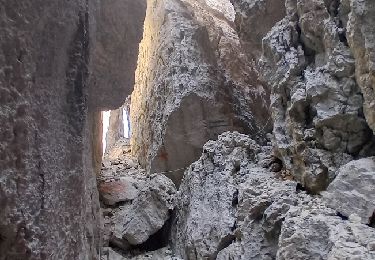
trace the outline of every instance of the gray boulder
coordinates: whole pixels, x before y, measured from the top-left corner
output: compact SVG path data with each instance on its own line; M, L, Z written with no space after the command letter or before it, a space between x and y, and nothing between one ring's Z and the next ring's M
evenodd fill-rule
M138 197L133 200L132 205L119 213L122 215L122 227L122 237L132 245L136 245L144 243L152 235L162 228L165 223L170 217L170 213L173 209L175 204L174 196L176 192L176 189L172 181L163 175L154 175L140 191Z
M337 216L335 211L326 207L320 199L316 198L306 205L291 208L286 216L281 229L281 233L279 239L277 257L278 260L286 260L325 259L330 260L353 259L370 260L375 259L374 243L375 241L375 229L359 223L343 220Z
M375 157L371 157L353 161L343 166L339 169L338 174L334 181L329 186L327 190L323 195L327 204L341 214L347 217L353 214L359 215L362 223L369 224L374 216L375 208Z

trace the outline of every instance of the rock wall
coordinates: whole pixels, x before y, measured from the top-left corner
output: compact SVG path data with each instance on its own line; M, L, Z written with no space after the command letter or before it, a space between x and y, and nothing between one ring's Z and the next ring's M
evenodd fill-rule
M269 119L267 106L268 91L259 80L242 51L230 17L223 13L218 6L212 5L212 1L188 1L166 0L161 1L149 0L144 33L139 55L135 89L132 95L131 113L132 129L132 152L138 157L141 164L151 172L163 172L179 185L184 169L199 157L203 145L207 140L216 138L218 134L228 130L235 130L252 133L261 140L272 125ZM223 1L225 10L231 7L228 1Z
M341 11L342 14L348 14L348 18L344 18L343 24L347 26L347 33L348 43L353 53L355 59L356 69L356 79L362 93L364 99L364 103L363 107L365 116L368 123L372 130L375 131L375 103L374 99L375 95L375 70L374 66L375 56L375 42L374 38L375 30L373 25L375 21L375 3L369 0L365 1L346 0L341 3L342 6Z
M373 190L375 186L375 164L374 157L352 161L340 168L336 178L329 186L322 196L308 194L301 185L282 173L279 160L272 155L272 147L267 145L261 146L248 136L237 132L226 132L218 136L218 141L209 141L204 145L201 157L186 170L177 193L172 181L162 174L148 174L136 164L131 155L128 143L120 140L112 149L105 161L101 177L100 188L108 240L105 244L103 260L124 259L140 260L151 259L197 260L204 259L236 260L285 259L356 259L370 260L375 257L375 243Z
M365 17L365 22L359 22L365 29L367 24L372 18L372 5L367 3L366 8L357 1L326 1L320 0L308 1L276 1L277 5L285 3L286 16L274 25L262 39L262 54L256 61L256 66L271 88L271 108L274 125L273 131L275 151L283 161L286 169L300 182L312 192L324 190L333 179L338 168L354 158L369 156L374 153L374 137L370 127L372 127L371 103L374 97L372 93L371 73L363 69L372 58L371 47L365 50L355 44L361 41L370 42L366 46L371 46L371 40L367 39L371 33L354 36L364 29L354 29L358 13ZM247 1L234 1L237 12L236 21L243 44L249 46L248 35L251 35L251 26L254 18L246 18L247 14L258 13L259 6L267 7L267 1L257 1L250 5ZM280 12L271 8L269 13L265 14L266 20L275 17L280 17ZM249 28L243 24L250 19Z
M96 64L90 65L90 61L99 54L98 48L104 44L100 40L101 28L123 22L122 7L116 10L118 17L112 15L110 22L107 15L95 16L100 12L112 7L106 5L107 1L16 1L0 0L0 7L0 120L1 124L0 145L0 259L98 259L100 247L100 226L99 203L95 175L100 170L101 155L101 123L100 110L108 106L116 106L121 99L111 89L114 85L103 80L95 85L90 79L90 74L94 79L101 71ZM134 14L138 20L142 20L142 7L133 11L126 9L129 14ZM111 104L100 100L101 96L119 98ZM139 38L129 38L129 45L123 42L126 47L135 46ZM143 29L137 21L134 26L140 37ZM135 59L126 61L122 58L123 65L129 61L129 67L135 67ZM108 49L104 48L101 55L108 53ZM136 56L137 50L132 50L130 54ZM125 73L121 71L121 77L132 72ZM116 35L106 33L109 38ZM105 46L110 49L118 47ZM130 82L130 75L126 83Z
M134 72L136 68L138 53L138 45L142 38L143 26L146 8L146 0L95 0L99 2L99 7L95 12L97 31L95 35L95 44L92 55L92 75L90 82L92 94L96 98L91 100L94 105L99 104L100 109L105 110L110 110L119 108L124 102L128 95L130 95L134 86Z

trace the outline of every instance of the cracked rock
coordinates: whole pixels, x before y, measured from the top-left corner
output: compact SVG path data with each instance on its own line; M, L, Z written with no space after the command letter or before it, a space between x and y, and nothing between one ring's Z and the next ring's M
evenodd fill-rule
M339 169L338 174L334 181L329 185L327 190L323 195L328 205L344 216L348 217L354 214L359 215L362 224L370 224L372 218L375 211L375 157L371 157L353 161L343 166Z

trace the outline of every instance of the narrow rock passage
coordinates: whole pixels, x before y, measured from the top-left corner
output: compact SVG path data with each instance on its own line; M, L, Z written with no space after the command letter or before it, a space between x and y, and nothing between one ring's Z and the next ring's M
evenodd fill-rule
M369 0L37 0L0 0L0 260L324 260L375 260L375 0Z

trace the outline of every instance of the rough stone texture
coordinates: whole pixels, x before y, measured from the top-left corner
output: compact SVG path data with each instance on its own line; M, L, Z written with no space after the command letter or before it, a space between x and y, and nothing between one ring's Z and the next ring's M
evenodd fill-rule
M235 19L235 23L237 32L244 50L248 54L250 58L256 61L259 59L262 53L262 40L276 23L284 18L286 13L285 6L285 0L231 0L232 3L236 12Z
M123 212L123 228L122 235L131 245L137 245L146 242L149 237L161 229L170 216L170 211L172 211L175 203L174 198L176 191L176 189L172 181L163 175L155 175L150 177L145 186L140 191L138 196L134 199L130 208Z
M176 190L175 186L171 180L163 175L147 175L131 155L130 147L127 139L120 139L106 154L104 158L102 171L99 177L99 190L101 199L105 205L104 210L105 231L104 246L111 244L126 251L134 245L139 245L145 242L154 234L161 229L169 218L175 204L175 196Z
M348 42L356 61L356 79L363 95L364 101L363 107L367 122L374 132L375 130L375 53L375 30L374 26L375 20L375 3L370 0L361 1L355 0L346 0L341 4L343 5L342 12L344 14L349 11L350 12L347 19L347 28Z
M107 15L95 16L108 1L101 1L102 6L98 6L98 1L38 1L24 1L0 0L0 120L1 124L0 137L0 259L99 259L100 221L98 196L94 172L100 171L101 146L98 142L101 132L101 123L100 110L106 106L99 98L104 92L109 99L113 95L110 84L102 85L100 90L89 83L91 51L96 39L97 23L101 23ZM126 47L136 45L138 41L133 42L121 42ZM136 30L141 31L141 26L135 25ZM96 68L95 72L99 74L100 68ZM123 17L121 10L116 11ZM106 34L108 38L114 35ZM121 71L121 75L128 74Z
M263 157L259 146L247 136L236 133L227 132L219 136L218 141L209 141L204 147L204 152L202 156L197 162L193 163L185 173L184 178L180 187L171 242L175 254L185 259L269 259L276 254L278 233L283 215L288 211L289 207L297 202L296 183L288 181L284 182L278 180L267 170L255 164L259 159Z
M110 248L107 248L105 253L103 257L102 256L102 260L182 260L180 259L172 256L170 249L166 248L162 248L157 250L144 253L141 253L135 256L124 256L121 252L117 252Z
M136 180L131 177L123 177L117 180L110 182L105 182L100 184L98 188L100 193L101 199L106 205L111 206L116 204L116 203L134 200L138 194L138 190L136 186Z
M144 36L141 44L136 79L135 91L132 95L131 113L132 129L132 152L139 158L141 165L151 172L163 172L178 185L184 169L199 157L203 145L207 140L216 138L218 134L228 130L251 131L260 139L270 128L267 106L268 94L260 82L240 49L239 41L231 21L213 5L209 5L205 1L149 0L148 8L146 16Z
M281 260L328 259L326 260L354 259L369 260L375 258L374 241L375 243L375 233L374 229L354 221L343 221L340 217L336 216L336 212L325 207L319 199L317 199L304 206L296 207L291 208L287 214L283 223L279 240L279 249L277 255L277 259Z
M1 46L0 51L0 119L1 123L0 146L0 166L1 170L0 183L0 259L97 259L99 243L98 239L99 215L94 171L91 155L84 156L84 152L90 151L91 144L87 134L94 116L88 117L86 102L88 90L88 64L91 27L89 25L89 7L85 1L7 1L1 0L0 5Z
M92 74L90 79L91 91L91 95L97 97L92 101L94 106L98 103L100 109L105 110L116 109L123 104L127 96L131 94L134 84L134 72L136 68L138 52L138 45L142 38L143 26L146 7L146 0L102 0L98 3L99 7L95 14L97 18L96 20L97 32L95 36L96 43L93 50L92 61Z
M306 194L296 182L278 178L268 170L259 166L266 165L268 149L260 148L248 136L230 132L219 135L218 142L210 141L204 147L204 152L199 160L191 165L185 174L179 190L171 241L173 252L183 259L216 259L220 260L283 259L293 260L316 259L373 259L375 252L374 247L375 229L360 223L361 219L353 214L348 221L334 210L327 207L320 197ZM357 184L352 183L349 190Z
M371 224L375 211L375 196L374 192L375 188L375 157L371 157L350 162L339 169L337 176L333 182L329 185L327 190L324 194L327 204L342 215L348 217L353 214L360 216L362 224Z
M312 0L314 1L289 0L285 1L286 17L274 25L270 31L263 39L263 55L256 63L259 70L272 89L271 100L272 117L274 122L274 144L277 155L283 162L287 170L310 191L316 193L324 190L333 179L338 168L358 156L368 156L373 154L373 135L362 113L363 100L361 90L357 83L358 78L355 60L347 43L344 24L346 16L338 1ZM234 1L237 14L237 27L247 28L239 22L244 14L255 12L260 4L267 5L266 1L260 1L249 5L248 1ZM267 22L271 18L266 17L279 17L280 11L275 14L272 10L264 16ZM242 41L246 46L246 34ZM254 21L251 16L248 22Z

